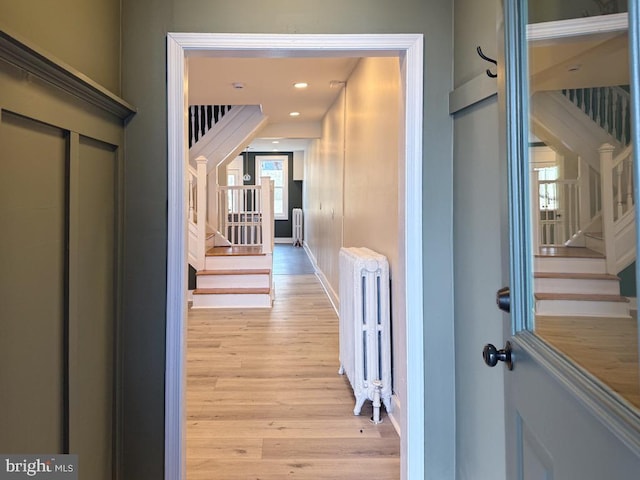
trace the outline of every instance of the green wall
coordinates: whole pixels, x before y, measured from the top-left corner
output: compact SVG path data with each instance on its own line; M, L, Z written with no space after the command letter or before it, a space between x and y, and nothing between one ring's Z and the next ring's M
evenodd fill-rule
M116 94L120 95L120 0L2 0L0 4L0 28L6 27L9 32L51 54Z
M454 386L453 365L440 359L449 357L453 347L452 286L452 167L451 163L452 137L451 119L448 114L448 94L451 88L452 44L451 40L452 6L450 0L327 0L320 2L280 0L123 0L123 97L138 107L138 113L128 125L126 133L126 177L124 346L125 350L124 478L140 480L162 478L164 439L164 398L167 211L166 34L170 31L309 34L314 33L425 33L425 73L424 164L424 263L428 276L425 280L425 360L427 367L425 397L426 409L436 414L427 416L426 469L428 479L453 479L455 467Z

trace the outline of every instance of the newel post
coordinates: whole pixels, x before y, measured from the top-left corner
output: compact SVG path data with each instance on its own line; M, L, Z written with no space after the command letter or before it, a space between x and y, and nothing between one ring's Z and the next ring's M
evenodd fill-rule
M607 273L612 274L616 274L615 270L616 262L615 241L614 220L614 204L615 202L613 188L613 152L615 147L605 142L598 150L600 157L600 167L602 200L602 218L603 234Z
M260 198L262 221L262 249L263 253L268 254L272 253L273 249L274 235L274 213L273 182L270 177L262 176L260 183L261 187L260 192Z
M591 192L590 189L589 167L583 158L579 156L578 159L578 191L579 213L579 224L578 229L581 230L585 228L591 220L591 205L590 201L591 197L595 192Z
M197 216L196 220L197 228L197 251L198 269L204 269L205 264L206 244L207 195L207 159L203 156L196 157L197 171Z

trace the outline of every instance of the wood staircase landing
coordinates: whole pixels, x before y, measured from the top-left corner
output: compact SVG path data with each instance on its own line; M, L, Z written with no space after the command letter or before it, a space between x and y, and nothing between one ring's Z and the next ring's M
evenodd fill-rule
M217 246L208 250L205 259L205 269L197 272L196 277L196 288L193 293L193 303L192 308L271 308L273 299L272 276L272 255L263 253L261 246Z
M620 295L620 278L614 275L607 274L605 257L600 253L585 247L543 247L535 257L534 272L534 287L537 315L574 315L608 317L629 317L628 299Z

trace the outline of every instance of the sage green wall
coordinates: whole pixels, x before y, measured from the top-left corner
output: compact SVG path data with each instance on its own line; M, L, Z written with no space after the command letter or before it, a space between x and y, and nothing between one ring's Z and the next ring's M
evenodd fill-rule
M0 27L5 27L12 33L56 57L116 94L120 95L120 0L2 0L0 4Z
M481 351L485 343L502 344L503 328L503 316L495 304L495 292L509 281L502 274L502 257L509 245L500 237L507 220L501 214L499 207L506 194L506 170L500 162L498 127L498 103L495 95L454 115L454 241L456 388L456 412L457 480L472 480L490 478L496 480L506 480L503 371L485 366L481 356ZM498 46L496 31L498 9L502 7L500 0L456 0L454 19L455 66L454 77L456 87L485 72L488 67L495 73L497 68L483 60L476 54L476 46L480 44L486 54L495 59ZM482 448L487 442L490 437L492 448Z
M124 465L125 479L161 479L163 466L164 388L167 210L166 77L166 35L167 31L275 33L425 33L424 195L424 264L427 275L425 279L425 401L427 438L425 446L427 479L453 479L455 468L455 412L453 367L450 360L453 346L452 287L452 131L448 108L448 94L451 89L452 47L452 6L450 0L327 0L320 2L284 0L123 0L123 97L138 107L138 113L128 125L126 135L126 185L124 345L125 351L125 373Z

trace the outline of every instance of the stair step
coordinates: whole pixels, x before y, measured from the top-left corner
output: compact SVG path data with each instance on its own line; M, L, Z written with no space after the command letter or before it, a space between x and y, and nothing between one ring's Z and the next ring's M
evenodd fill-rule
M611 302L619 302L628 303L629 301L626 297L613 294L587 294L565 293L535 293L536 300L563 300L586 301Z
M261 288L257 288L237 287L235 288L199 288L194 290L193 293L195 295L217 295L230 294L237 295L260 294L269 294L271 289L267 287Z
M194 290L192 309L204 308L271 308L273 299L271 289L269 288L248 288L201 288Z
M603 240L603 233L601 232L586 232L588 233L584 233L585 237L589 237L598 240Z
M242 254L237 253L233 254L215 254L205 256L204 271L220 271L243 270L263 270L272 268L272 254Z
M574 273L545 272L544 272L535 272L534 275L535 278L543 278L566 279L574 279L597 280L612 280L619 281L620 279L618 276L610 274L602 273L582 273L578 272Z
M262 245L241 246L235 245L233 246L216 246L211 248L206 252L206 256L260 256L265 255L262 251Z
M204 270L196 272L196 275L200 276L201 275L205 276L208 275L260 275L269 274L272 272L268 269L240 269L236 270Z
M567 273L545 272L538 272L534 274L534 291L537 293L552 293L557 294L560 292L570 294L598 294L619 295L620 291L620 280L616 275L585 273Z
M579 257L541 256L537 256L534 260L534 271L540 273L560 273L583 274L606 274L606 263L603 256L595 257L591 256L587 257Z
M600 253L585 247L541 247L539 252L534 256L537 258L603 258L604 256Z
M268 269L239 269L237 270L206 270L197 272L196 277L196 289L215 288L268 288L271 284L271 271Z
M629 303L628 299L619 295L595 294L546 293L535 293L536 304L535 309L537 315L576 316L605 317L629 317Z

